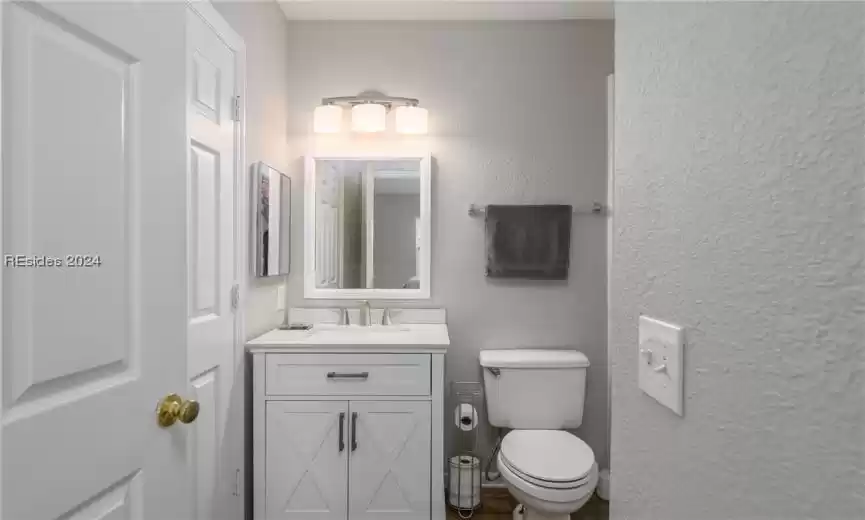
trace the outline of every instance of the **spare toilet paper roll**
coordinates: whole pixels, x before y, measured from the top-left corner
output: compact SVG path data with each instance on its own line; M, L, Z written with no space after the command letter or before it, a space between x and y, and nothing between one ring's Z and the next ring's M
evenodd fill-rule
M471 405L463 402L454 409L455 425L463 431L469 431L475 429L478 423L478 414L476 409Z

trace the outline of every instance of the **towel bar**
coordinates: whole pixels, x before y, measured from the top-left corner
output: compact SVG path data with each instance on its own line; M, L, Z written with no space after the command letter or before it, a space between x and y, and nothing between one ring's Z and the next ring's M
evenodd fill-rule
M582 208L575 207L573 211L573 215L603 215L606 213L607 209L604 204L597 202L593 202L590 207ZM476 217L485 216L486 210L484 207L471 204L468 210L468 215L471 217Z

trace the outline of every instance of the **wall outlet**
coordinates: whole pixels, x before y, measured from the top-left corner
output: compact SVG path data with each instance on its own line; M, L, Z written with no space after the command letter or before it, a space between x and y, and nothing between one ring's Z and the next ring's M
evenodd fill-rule
M639 317L638 372L639 386L641 390L680 416L683 415L683 370L684 332L681 327L644 316Z
M286 307L285 288L285 284L281 284L277 286L276 295L277 293L277 302L276 311L284 311Z

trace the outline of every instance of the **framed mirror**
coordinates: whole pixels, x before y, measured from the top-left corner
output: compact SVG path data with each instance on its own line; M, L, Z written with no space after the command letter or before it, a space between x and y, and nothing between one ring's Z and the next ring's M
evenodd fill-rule
M347 299L425 299L430 297L431 177L429 156L402 157L364 156L308 156L306 160L304 226L304 292L306 298Z
M286 275L290 270L290 233L291 211L291 178L260 161L253 166L253 236L255 240L254 267L256 276L263 277Z

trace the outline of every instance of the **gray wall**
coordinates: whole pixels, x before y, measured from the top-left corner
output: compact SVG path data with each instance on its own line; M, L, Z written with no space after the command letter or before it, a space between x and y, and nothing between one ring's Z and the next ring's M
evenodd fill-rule
M375 220L374 249L374 266L375 288L400 288L412 277L416 275L416 229L415 220L420 214L420 197L416 194L376 194L374 201Z
M865 278L863 274L865 203L865 112L865 8L864 4L772 3L739 4L616 4L616 226L611 283L611 343L613 350L612 519L814 519L851 520L865 516L865 315ZM685 417L677 417L637 389L637 318L643 313L686 326Z
M262 161L283 172L288 170L285 123L288 109L288 99L286 95L289 79L288 64L288 24L278 5L272 2L230 2L216 1L215 8L244 40L246 46L247 86L246 106L247 166ZM283 319L283 311L277 312L277 287L285 283L285 277L274 277L259 279L250 275L246 306L246 334L248 338L257 336L279 325ZM293 185L294 190L303 189ZM238 246L248 248L245 243Z
M290 81L286 97L292 100L288 118L294 178L302 178L302 163L297 159L305 153L314 108L324 96L352 95L371 88L393 95L418 97L430 113L429 147L434 158L432 211L433 218L432 300L421 304L447 307L452 343L447 360L448 380L478 380L481 376L477 363L478 351L487 348L573 346L585 352L593 365L589 371L586 413L581 433L605 466L606 454L606 270L605 221L599 218L580 216L574 222L570 279L563 283L492 283L484 277L484 246L483 221L470 219L466 212L470 203L557 203L586 204L606 197L606 76L613 71L613 24L605 21L563 22L473 22L381 23L291 22L288 37ZM302 219L295 219L292 275L288 278L290 305L326 305L330 302L302 300ZM303 198L294 198L298 209Z

